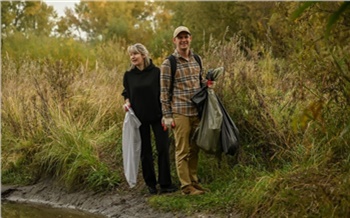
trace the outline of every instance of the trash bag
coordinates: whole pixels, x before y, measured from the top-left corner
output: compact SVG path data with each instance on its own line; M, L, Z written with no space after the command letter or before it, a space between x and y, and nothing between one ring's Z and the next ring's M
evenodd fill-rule
M199 147L207 153L219 155L222 151L220 140L221 134L220 135L223 117L217 98L213 89L208 89L206 85L200 89L191 99L196 106L198 110L201 120L192 138L196 143ZM214 81L217 80L218 77L224 70L223 66L218 68L209 70L206 76L206 79Z
M191 101L195 104L198 111L198 114L200 118L202 117L204 106L208 95L207 90L208 89L207 86L203 86L199 91L197 91L191 99Z
M240 145L239 140L239 131L235 124L230 117L219 98L217 98L221 111L223 115L223 120L221 130L221 144L223 153L230 155L235 155L238 150Z
M223 73L224 69L224 67L217 67L219 68L211 69L209 70L206 76L206 79L213 81L217 81L218 77Z
M218 100L213 89L207 89L207 98L204 104L203 112L201 120L198 127L195 132L193 138L198 146L206 152L212 154L217 154L221 152L220 135L223 117L221 110L219 106Z
M122 142L123 163L124 167L124 174L129 185L131 189L136 185L137 181L138 170L141 156L141 138L139 130L141 123L134 113L134 112L130 107L125 116L123 125Z
M207 86L203 86L200 90L195 93L191 99L192 102L196 105L199 115L200 119L202 117L204 106L206 100L208 95L207 92L208 87ZM211 68L208 72L206 76L206 79L213 81L216 81L217 79L221 74L224 70L223 66L218 68L212 69Z

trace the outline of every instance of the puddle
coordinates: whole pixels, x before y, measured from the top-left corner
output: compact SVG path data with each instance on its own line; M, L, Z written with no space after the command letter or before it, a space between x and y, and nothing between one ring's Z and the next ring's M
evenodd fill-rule
M60 208L53 208L45 205L37 204L21 203L17 203L6 201L1 201L1 217L4 218L105 218L105 216L88 213L82 211L70 209Z

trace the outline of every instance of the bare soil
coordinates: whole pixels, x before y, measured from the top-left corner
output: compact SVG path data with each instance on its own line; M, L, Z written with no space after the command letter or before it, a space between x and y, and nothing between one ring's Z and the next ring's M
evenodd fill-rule
M204 214L196 214L192 215L160 211L153 208L147 203L147 200L150 196L142 184L132 189L125 187L119 187L118 189L106 192L102 192L98 193L90 191L81 191L69 192L65 189L48 181L42 181L36 184L28 186L11 186L1 185L1 195L2 200L25 203L38 203L48 205L57 208L66 208L75 209L95 214L101 215L105 217L132 218L151 218L155 217L160 218L171 218L175 217L180 218L188 217L197 218L213 218L219 216ZM181 193L172 193L176 195Z

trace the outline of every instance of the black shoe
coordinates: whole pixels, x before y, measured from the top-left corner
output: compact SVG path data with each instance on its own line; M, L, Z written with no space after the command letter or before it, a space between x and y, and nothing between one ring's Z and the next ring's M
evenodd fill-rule
M157 188L153 186L154 187L148 186L149 193L153 195L157 194L158 192Z
M174 185L171 185L167 187L161 187L160 191L161 195L163 193L169 193L176 192L178 189L179 188Z

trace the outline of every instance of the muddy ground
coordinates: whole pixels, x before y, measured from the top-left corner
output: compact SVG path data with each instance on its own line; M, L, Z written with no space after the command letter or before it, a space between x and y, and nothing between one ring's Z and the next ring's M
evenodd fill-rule
M20 187L3 185L1 186L2 200L25 203L39 203L59 208L67 208L76 209L91 213L102 215L106 217L131 218L175 218L183 218L187 217L196 218L215 218L219 216L211 214L196 214L188 215L180 213L175 213L160 211L156 210L148 205L147 200L150 196L143 185L139 185L131 190L127 187L120 187L115 190L103 193L97 193L86 191L69 192L63 188L48 181L43 181L33 185ZM236 217L231 215L230 215L226 217ZM172 193L176 195L181 193Z

